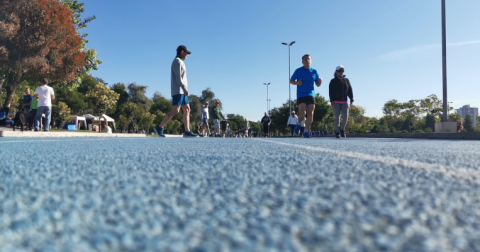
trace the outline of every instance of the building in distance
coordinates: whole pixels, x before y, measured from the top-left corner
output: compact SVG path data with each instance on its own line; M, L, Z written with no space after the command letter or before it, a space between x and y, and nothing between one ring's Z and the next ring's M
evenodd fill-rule
M478 108L470 107L470 105L465 105L459 109L456 109L456 113L460 115L463 119L468 114L470 114L471 115L473 127L476 127L476 122L478 114Z

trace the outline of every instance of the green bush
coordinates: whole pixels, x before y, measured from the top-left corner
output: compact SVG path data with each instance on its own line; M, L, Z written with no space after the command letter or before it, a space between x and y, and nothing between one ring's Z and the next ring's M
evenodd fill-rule
M71 109L63 102L58 102L58 104L57 105L53 105L52 110L52 114L55 125L56 126L61 129L65 123L71 119Z

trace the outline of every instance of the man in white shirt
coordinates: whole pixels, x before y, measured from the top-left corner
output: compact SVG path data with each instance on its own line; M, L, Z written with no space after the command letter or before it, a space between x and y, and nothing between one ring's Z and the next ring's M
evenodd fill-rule
M289 128L290 126L290 131L292 137L294 134L294 130L296 126L298 123L298 117L296 116L294 111L292 111L292 113L288 120L287 125Z
M52 102L55 98L54 92L53 88L48 86L48 80L45 78L41 80L42 85L37 88L34 93L34 98L38 100L38 106L36 115L35 120L35 131L40 131L40 121L42 117L42 114L45 114L45 118L44 131L48 132L51 119L52 106Z
M208 137L210 134L209 125L208 127L209 113L208 109L209 103L207 102L206 101L204 107L202 107L201 118L203 126L202 132L202 136L205 136L205 131L209 132L208 133L206 136Z

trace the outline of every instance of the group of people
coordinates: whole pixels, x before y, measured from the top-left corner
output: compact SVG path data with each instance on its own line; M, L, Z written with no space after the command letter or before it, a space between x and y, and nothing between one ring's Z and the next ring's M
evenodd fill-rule
M296 117L293 112L286 125L291 127L291 135L300 133L301 129L304 128L303 137L308 138L312 137L309 133L313 120L315 105L314 83L318 87L320 87L323 80L319 76L318 71L311 66L312 61L310 55L306 54L302 58L303 67L296 69L291 78L290 83L297 86L297 101L299 112L298 118L294 119ZM353 103L353 91L349 80L344 74L345 68L341 65L335 68L334 76L329 85L329 93L330 101L335 117L334 126L335 124L335 134L337 138L342 138L346 137L345 132L345 127L347 123L349 109L348 98L350 101L350 107ZM341 125L340 123L340 112L342 115ZM303 121L305 121L303 126Z
M30 89L26 88L21 108L21 111L28 114L28 121L26 126L28 130L41 131L41 122L43 115L45 116L44 131L49 131L50 121L51 123L52 106L52 102L55 98L54 91L48 84L48 80L44 78L41 81L41 85L37 88L32 96ZM11 124L14 128L14 122L13 115L6 120L7 125Z
M222 134L224 138L225 136L230 134L229 126L228 122L224 116L221 112L220 107L219 108L220 102L216 100L213 110L214 129L213 136L219 136ZM209 102L205 102L204 106L202 107L201 116L202 123L203 125L201 134L199 136L203 137L207 137L211 135L211 134L208 123L209 117ZM223 132L220 132L220 128L221 130Z
M298 118L293 111L286 125L290 127L291 135L301 133L306 139L311 137L310 130L314 118L315 100L314 84L319 88L323 81L320 77L316 69L312 67L312 60L310 55L306 54L302 58L303 67L296 69L290 79L290 83L297 86ZM199 137L199 135L192 132L189 127L190 113L188 85L186 73L185 61L191 53L185 45L179 45L176 50L177 54L171 65L171 82L172 108L154 130L161 137L165 137L164 132L164 125L183 108L184 137ZM345 68L341 65L335 68L334 78L330 81L329 88L329 92L330 102L334 112L335 118L335 134L337 138L345 137L345 128L348 118L348 111L353 102L353 94L352 87L349 80L344 74ZM220 134L220 120L225 123L225 128L222 128L222 132L226 132L227 121L221 113L219 106L220 102L216 100L213 115L215 127L214 135ZM202 109L202 115L203 129L200 135L204 136L206 131L210 134L208 126L208 101ZM265 136L269 135L269 131L271 120L266 112L261 121L263 125ZM247 131L250 129L248 121L246 117L244 128L246 136L251 132ZM340 123L340 114L342 114L342 119ZM348 98L350 101L350 105L348 103Z

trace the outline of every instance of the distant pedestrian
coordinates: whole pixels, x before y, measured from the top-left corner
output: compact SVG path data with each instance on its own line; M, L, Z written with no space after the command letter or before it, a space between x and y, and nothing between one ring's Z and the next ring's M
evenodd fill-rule
M201 117L201 118L203 126L202 132L202 136L207 136L207 138L210 134L209 125L208 127L209 113L209 103L207 102L206 101L203 108L202 106ZM209 132L206 134L204 133Z
M154 128L155 132L161 137L165 137L164 132L164 126L172 117L176 115L180 112L181 107L183 111L184 132L183 137L198 137L198 135L193 133L190 129L190 109L188 97L189 93L186 73L186 69L185 65L184 60L186 60L191 53L185 46L181 45L177 47L177 54L171 65L171 85L172 105L172 109L168 112L159 125Z
M261 120L261 121L263 125L263 130L265 134L265 137L269 136L269 131L270 133L269 128L271 123L271 119L268 115L266 111L264 115L264 116Z
M40 131L40 121L43 113L45 116L44 131L48 132L51 119L52 107L52 102L55 98L54 91L51 87L47 85L49 81L45 78L41 80L41 86L37 87L34 93L36 99L38 99L38 106L35 119L35 131Z
M224 119L224 117L222 113L221 112L220 105L220 101L217 100L213 109L213 113L212 117L214 120L215 130L214 128L215 136L220 135L220 120Z
M335 132L336 138L345 138L345 128L348 120L349 108L347 97L350 99L350 106L352 106L354 100L353 97L353 91L349 80L344 73L344 67L340 65L341 66L336 67L336 70L334 74L334 78L330 81L329 88L329 95L335 118L334 125L335 123ZM340 125L340 111L342 114L342 119Z
M250 125L248 120L249 119L245 118L244 125L244 137L248 137L248 130L250 129Z
M313 120L315 105L315 101L314 82L318 88L322 83L322 78L319 77L318 71L310 66L312 61L310 55L307 54L302 57L302 61L303 67L296 69L291 78L290 83L297 86L297 102L299 110L298 121L300 122L307 116L307 120L305 126L305 130L303 134L304 138L310 138L309 131ZM300 130L300 125L297 125L295 129L295 133L298 134Z
M227 132L228 125L228 121L224 118L223 119L220 123L221 125L221 133L224 138L225 136L225 135Z
M289 116L287 124L287 127L290 127L290 133L292 137L294 134L294 130L296 126L298 123L298 118L295 114L295 111L292 111L292 114Z

